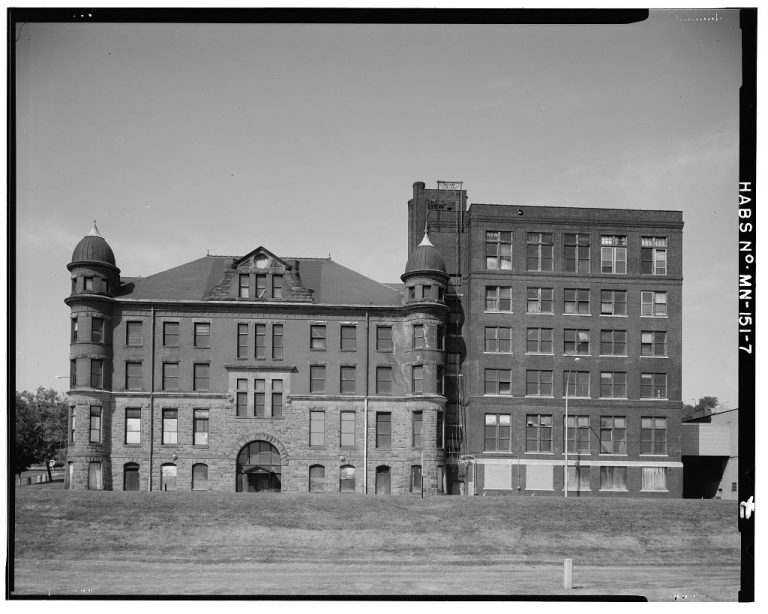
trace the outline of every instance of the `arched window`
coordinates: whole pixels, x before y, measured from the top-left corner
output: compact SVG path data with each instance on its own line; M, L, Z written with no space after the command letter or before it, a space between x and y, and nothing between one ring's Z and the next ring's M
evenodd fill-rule
M340 472L339 491L343 493L346 492L355 492L355 467L351 465L345 465L341 467Z
M281 457L276 447L265 441L253 441L243 447L238 455L236 469L237 479L236 488L237 492L281 492Z
M312 465L309 469L309 492L324 492L325 474L325 468L321 465Z
M208 490L208 466L203 463L199 463L192 466L192 490Z
M139 465L136 463L126 463L124 466L124 491L139 491Z
M387 466L377 466L376 471L375 493L378 495L388 495L391 493L390 484L391 469Z
M177 468L175 464L170 463L161 465L161 490L166 491L172 491L176 490L177 486L176 480L177 476Z

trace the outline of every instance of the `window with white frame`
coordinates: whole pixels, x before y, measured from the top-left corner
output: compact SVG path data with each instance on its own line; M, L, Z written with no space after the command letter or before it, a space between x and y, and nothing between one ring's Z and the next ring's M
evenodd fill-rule
M125 443L129 445L141 444L141 408L126 408L125 413Z
M627 290L605 290L605 289L601 291L601 315L618 316L627 316Z
M641 331L641 356L652 356L663 357L667 356L667 335L666 331Z
M486 286L485 311L511 312L511 287L491 286Z
M663 275L667 274L667 237L641 237L641 274Z
M512 270L512 231L486 231L485 249L486 265L486 269L505 270Z
M485 369L484 388L484 394L489 395L511 395L511 370L507 369Z
M526 417L526 452L552 452L552 415L528 414Z
M309 445L312 446L325 446L325 411L310 411L310 422Z
M566 289L564 291L564 306L563 313L569 315L577 314L580 315L590 315L590 293L589 289Z
M590 371L567 371L563 373L563 389L565 392L563 396L567 395L570 398L590 398Z
M646 399L667 399L667 373L641 373L641 398Z
M553 271L554 258L553 257L553 233L527 232L527 271Z
M600 454L627 454L627 449L626 418L623 416L600 416Z
M526 370L526 396L542 396L551 397L553 394L553 372L550 370Z
M627 491L627 466L600 466L600 490Z
M641 417L641 446L640 453L648 455L667 455L667 419L664 417Z
M600 377L600 398L627 398L626 372L601 372Z
M526 349L527 353L546 354L553 354L553 329L549 328L536 328L527 328L527 344Z
M553 313L553 288L529 288L527 290L527 313L545 313L549 314Z
M511 340L511 327L485 327L485 352L496 353L512 353Z
M608 274L627 274L627 237L618 235L603 235L601 238L601 272Z
M565 271L582 273L586 274L590 273L590 235L582 233L564 233L564 249Z
M568 466L568 491L583 492L587 492L591 490L590 477L591 479L591 466L581 465L579 466Z
M641 291L641 316L660 317L667 317L667 292L649 291Z
M590 355L590 331L587 329L564 329L564 340L563 353L566 355Z
M509 452L511 449L511 414L485 413L484 441L484 451L489 452Z
M642 467L642 476L641 489L645 491L667 491L667 467Z
M588 415L569 415L567 422L567 447L569 453L586 454L590 454L590 424Z
M600 354L606 356L627 356L627 330L601 330L601 339Z
M167 445L174 445L178 443L178 409L166 409L168 408L162 410L162 444Z

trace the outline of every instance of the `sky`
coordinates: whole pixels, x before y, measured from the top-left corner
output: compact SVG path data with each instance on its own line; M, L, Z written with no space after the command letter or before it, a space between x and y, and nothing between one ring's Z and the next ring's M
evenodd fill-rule
M17 30L16 389L32 390L39 386L67 390L69 273L66 268L74 248L96 220L124 276L147 276L209 254L241 256L262 245L280 256L327 257L382 282L397 282L407 259L407 205L415 180L434 188L437 180L463 181L470 202L487 203L682 210L684 218L683 351L683 402L709 395L737 408L737 266L738 100L741 75L741 39L735 10L654 10L646 22L628 25L577 25L100 24L26 23Z

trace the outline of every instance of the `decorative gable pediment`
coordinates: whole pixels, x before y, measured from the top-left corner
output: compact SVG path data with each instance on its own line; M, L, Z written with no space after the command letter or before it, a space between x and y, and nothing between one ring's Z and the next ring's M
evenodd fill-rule
M233 263L233 267L242 272L283 274L287 271L291 270L291 265L262 246L260 246L244 256L238 259Z

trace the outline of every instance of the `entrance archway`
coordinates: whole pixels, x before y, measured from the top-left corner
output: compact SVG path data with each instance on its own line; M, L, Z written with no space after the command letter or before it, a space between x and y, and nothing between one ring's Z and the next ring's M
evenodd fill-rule
M278 449L267 441L252 441L244 446L240 451L237 457L236 476L236 492L281 492L281 457Z

